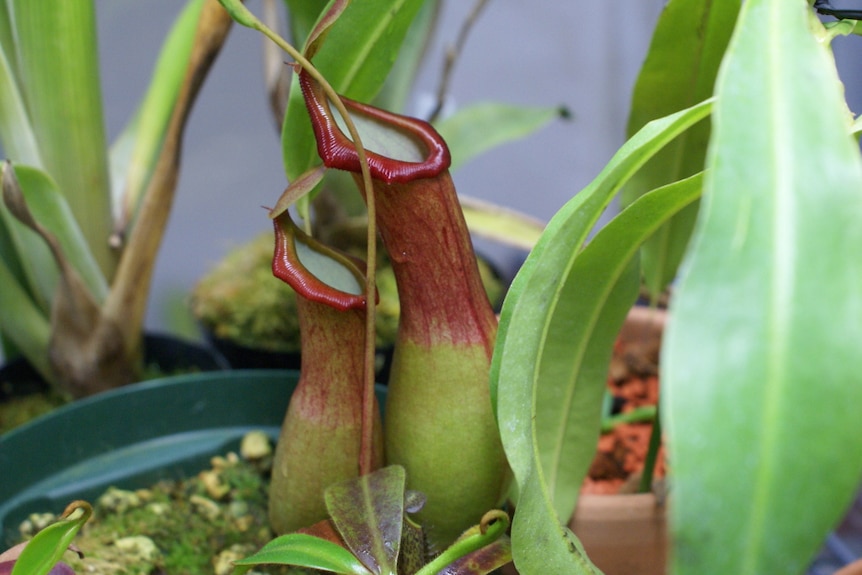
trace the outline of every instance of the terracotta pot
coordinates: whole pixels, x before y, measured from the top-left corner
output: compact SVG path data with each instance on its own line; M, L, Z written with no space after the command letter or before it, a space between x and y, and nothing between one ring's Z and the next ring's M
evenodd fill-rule
M641 494L607 495L581 495L574 516L570 524L571 529L581 540L590 559L607 575L663 575L665 571L667 554L665 505L651 493Z
M665 572L667 552L666 517L664 499L658 500L653 493L605 495L583 493L580 497L570 527L583 543L589 558L607 575L659 575ZM639 372L643 369L654 369L666 316L664 311L639 306L631 310L619 335L611 371Z
M849 564L840 569L833 574L835 575L862 575L862 559L861 559Z

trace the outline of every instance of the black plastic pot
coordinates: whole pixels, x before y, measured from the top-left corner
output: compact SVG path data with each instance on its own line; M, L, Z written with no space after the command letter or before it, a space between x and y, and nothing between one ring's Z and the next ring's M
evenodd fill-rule
M261 429L276 438L292 392L298 380L298 372L289 370L249 370L200 373L159 379L130 385L69 404L0 437L0 543L7 544L16 536L18 524L33 512L60 512L72 499L92 500L110 486L132 489L148 486L161 479L192 476L205 467L213 455L237 449L242 436L250 430Z
M154 366L163 373L170 374L175 373L217 371L230 369L230 364L219 351L209 346L171 335L156 333L147 333L144 337L144 363L148 366ZM16 358L0 367L0 403L13 396L20 396L48 391L49 386L29 363L22 358Z

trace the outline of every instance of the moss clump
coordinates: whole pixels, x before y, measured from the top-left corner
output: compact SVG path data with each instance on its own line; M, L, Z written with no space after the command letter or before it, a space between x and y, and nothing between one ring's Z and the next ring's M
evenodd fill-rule
M226 457L214 457L212 468L187 481L163 481L146 490L130 491L110 489L96 501L94 517L83 528L75 543L85 554L85 559L69 561L76 572L100 575L164 573L174 575L193 575L230 572L230 560L250 555L274 537L267 520L267 481L264 473L253 464L230 454ZM275 567L257 572L276 574L291 573L285 568Z

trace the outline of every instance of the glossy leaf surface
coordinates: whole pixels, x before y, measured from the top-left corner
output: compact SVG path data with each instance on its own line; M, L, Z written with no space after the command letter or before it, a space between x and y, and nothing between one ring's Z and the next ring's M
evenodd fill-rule
M61 519L43 529L30 540L19 556L12 570L12 575L47 575L61 558L80 529L86 522L92 514L92 507L84 501L75 501L66 508Z
M805 1L748 0L744 5L718 81L710 154L698 230L672 305L662 356L662 411L670 441L670 458L673 463L673 570L678 575L802 573L829 530L835 525L858 487L862 466L858 408L862 403L862 388L857 383L862 320L862 163L857 145L849 136L850 122L832 58L811 32L816 24Z
M549 472L544 468L541 442L553 433L543 426L556 424L551 420L539 424L541 398L553 395L564 396L569 382L561 380L544 380L541 376L550 366L567 364L572 357L571 350L552 346L552 331L567 327L574 330L578 324L567 322L568 313L579 314L572 301L562 296L575 261L591 229L604 209L628 178L664 145L711 112L711 103L706 102L666 118L648 124L623 146L594 181L565 205L551 221L514 281L504 304L491 372L492 398L496 407L504 447L518 485L517 506L512 528L513 553L516 566L523 573L592 573L596 571L570 532L562 526L572 509L557 510L547 482ZM600 299L594 312L622 316L630 303L622 289L605 312ZM571 448L594 450L595 441ZM571 330L563 338L571 340Z
M649 121L688 107L711 97L717 71L731 34L741 0L671 0L666 5L658 21L647 56L634 89L628 125L629 136ZM627 205L645 193L658 187L700 172L704 164L710 124L706 120L686 132L660 152L635 175L622 193L622 204ZM646 284L656 297L673 280L689 239L697 213L697 205L693 204L660 230L644 247L642 262Z
M236 567L233 573L238 574L244 573L259 565L289 565L314 569L347 575L372 575L351 552L336 543L310 535L299 533L293 533L278 537L267 544L257 552L251 556L235 562Z

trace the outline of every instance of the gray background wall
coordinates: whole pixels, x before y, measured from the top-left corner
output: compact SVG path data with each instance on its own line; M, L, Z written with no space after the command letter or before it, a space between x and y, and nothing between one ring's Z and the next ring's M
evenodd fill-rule
M475 27L450 85L455 106L488 100L530 105L565 105L575 114L572 121L556 123L524 141L504 146L464 166L454 175L459 192L501 203L546 220L596 174L623 139L629 95L655 21L663 4L663 0L620 0L598 3L549 0L492 0ZM176 322L175 305L202 274L230 248L270 228L262 205L271 205L285 186L277 135L270 119L261 80L261 35L235 26L205 86L187 130L179 189L155 275L147 325L154 329L166 328ZM176 0L102 0L98 2L108 135L113 138L128 118L145 86L154 55L180 5ZM444 46L451 44L473 1L448 1L435 40L417 83L414 104L436 91ZM259 13L260 3L252 0L248 5Z

